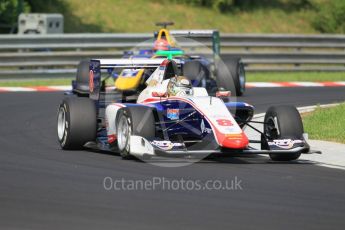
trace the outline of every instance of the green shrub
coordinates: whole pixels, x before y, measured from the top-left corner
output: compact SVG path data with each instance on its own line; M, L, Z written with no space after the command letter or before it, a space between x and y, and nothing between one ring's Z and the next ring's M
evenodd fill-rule
M17 0L2 0L0 3L0 25L3 31L6 30L7 30L16 22L17 18Z
M20 12L20 11L27 12L29 11L29 7L27 3L23 1L23 5L18 5L19 1L20 0L0 0L0 33L4 33L13 32L16 27L17 19Z
M172 0L177 3L186 4L203 7L211 7L218 10L223 13L236 10L234 11L241 10L239 11L251 10L261 8L280 8L288 10L294 9L294 10L303 8L311 6L310 0ZM169 0L164 1L169 2Z
M331 0L333 1L328 1L327 3L317 5L317 8L318 12L312 23L313 27L317 30L323 33L345 33L345 1L343 0Z

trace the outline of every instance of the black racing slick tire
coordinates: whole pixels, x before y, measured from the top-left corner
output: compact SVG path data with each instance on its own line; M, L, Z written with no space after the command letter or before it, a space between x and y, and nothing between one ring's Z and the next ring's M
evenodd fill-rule
M266 136L270 139L303 139L303 134L304 132L302 120L300 114L294 106L271 106L267 111L264 120L264 132ZM270 154L270 158L275 161L289 161L298 159L302 153L292 153L290 154Z
M89 69L90 61L88 60L84 60L80 61L77 68L76 83L76 90L78 94L83 94L88 95L89 93Z
M82 149L87 142L96 140L97 125L96 110L95 103L91 99L87 98L74 97L64 98L60 105L58 111L57 128L58 140L62 149L69 150L78 150Z
M232 58L228 60L226 64L221 61L217 62L216 76L218 88L222 88L224 90L228 90L236 93L236 96L241 96L243 95L245 91L245 87L246 79L244 65L241 59L239 58Z
M155 137L155 122L153 110L154 109L142 106L135 106L131 107L121 108L118 112L116 118L116 125L117 143L120 154L123 159L131 159L130 148L130 136L135 135L143 137L147 139Z

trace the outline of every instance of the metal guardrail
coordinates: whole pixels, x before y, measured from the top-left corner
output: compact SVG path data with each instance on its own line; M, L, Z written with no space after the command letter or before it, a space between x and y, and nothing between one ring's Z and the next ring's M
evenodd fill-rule
M152 47L152 34L55 34L53 35L0 35L0 77L30 77L42 75L71 76L79 60L89 58L100 58L121 57L124 50L134 47ZM233 56L242 57L248 71L345 71L345 35L295 35L273 34L264 35L254 34L221 34L221 57L225 63ZM179 45L192 50L199 44L184 39ZM204 38L199 38L195 41L211 47L211 40Z
M144 34L140 33L134 34L121 34L123 33L111 34L104 33L102 34L62 34L40 35L0 35L0 50L17 49L38 49L53 48L57 49L74 48L114 48L122 47L129 48L147 40L152 39L152 34ZM345 48L345 35L297 35L275 34L221 34L221 43L222 47L238 47L242 48L265 47L306 48ZM211 43L208 39L200 38L196 41L202 42Z

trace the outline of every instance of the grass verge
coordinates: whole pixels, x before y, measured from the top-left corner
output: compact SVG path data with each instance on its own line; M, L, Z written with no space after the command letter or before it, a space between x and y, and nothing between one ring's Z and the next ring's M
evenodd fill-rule
M0 81L0 87L21 87L40 86L44 86L63 85L71 85L72 78L59 78L57 79L40 79L20 80L14 80L4 81Z
M282 72L284 73L278 72L273 72L261 73L249 72L247 73L246 74L248 83L249 82L279 82L298 81L302 81L309 82L313 81L317 82L334 81L345 81L345 73L343 72Z
M318 108L313 112L307 114L303 116L303 120L305 132L309 133L309 138L312 139L332 141L341 143L345 143L345 102L340 105L335 107L329 108Z
M200 7L193 5L179 4L174 1L150 0L104 0L100 1L88 0L60 0L53 3L47 1L46 6L41 12L63 13L65 16L65 32L69 33L88 32L153 32L156 28L154 23L161 21L175 21L174 29L208 29L215 28L223 32L254 33L318 33L311 25L312 18L316 17L317 11L307 8L295 8L279 6L273 6L273 4L260 4L260 6L247 11L236 11L225 13L220 13L219 10L209 7ZM325 1L323 0L312 0L315 1Z

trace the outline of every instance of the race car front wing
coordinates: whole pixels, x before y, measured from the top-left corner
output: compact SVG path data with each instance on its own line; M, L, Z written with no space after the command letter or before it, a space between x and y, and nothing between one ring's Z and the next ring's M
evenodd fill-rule
M314 153L321 154L321 151L310 150L310 147L307 142L299 143L298 146L292 146L291 148L281 149L257 149L250 147L241 150L235 149L231 149L219 147L215 149L210 149L190 150L183 145L183 143L160 140L148 140L142 137L138 136L131 136L130 141L130 148L131 154L138 157L153 156L175 157L192 156L199 156L218 155L227 156L231 155L272 154L289 154L293 153L314 154Z

